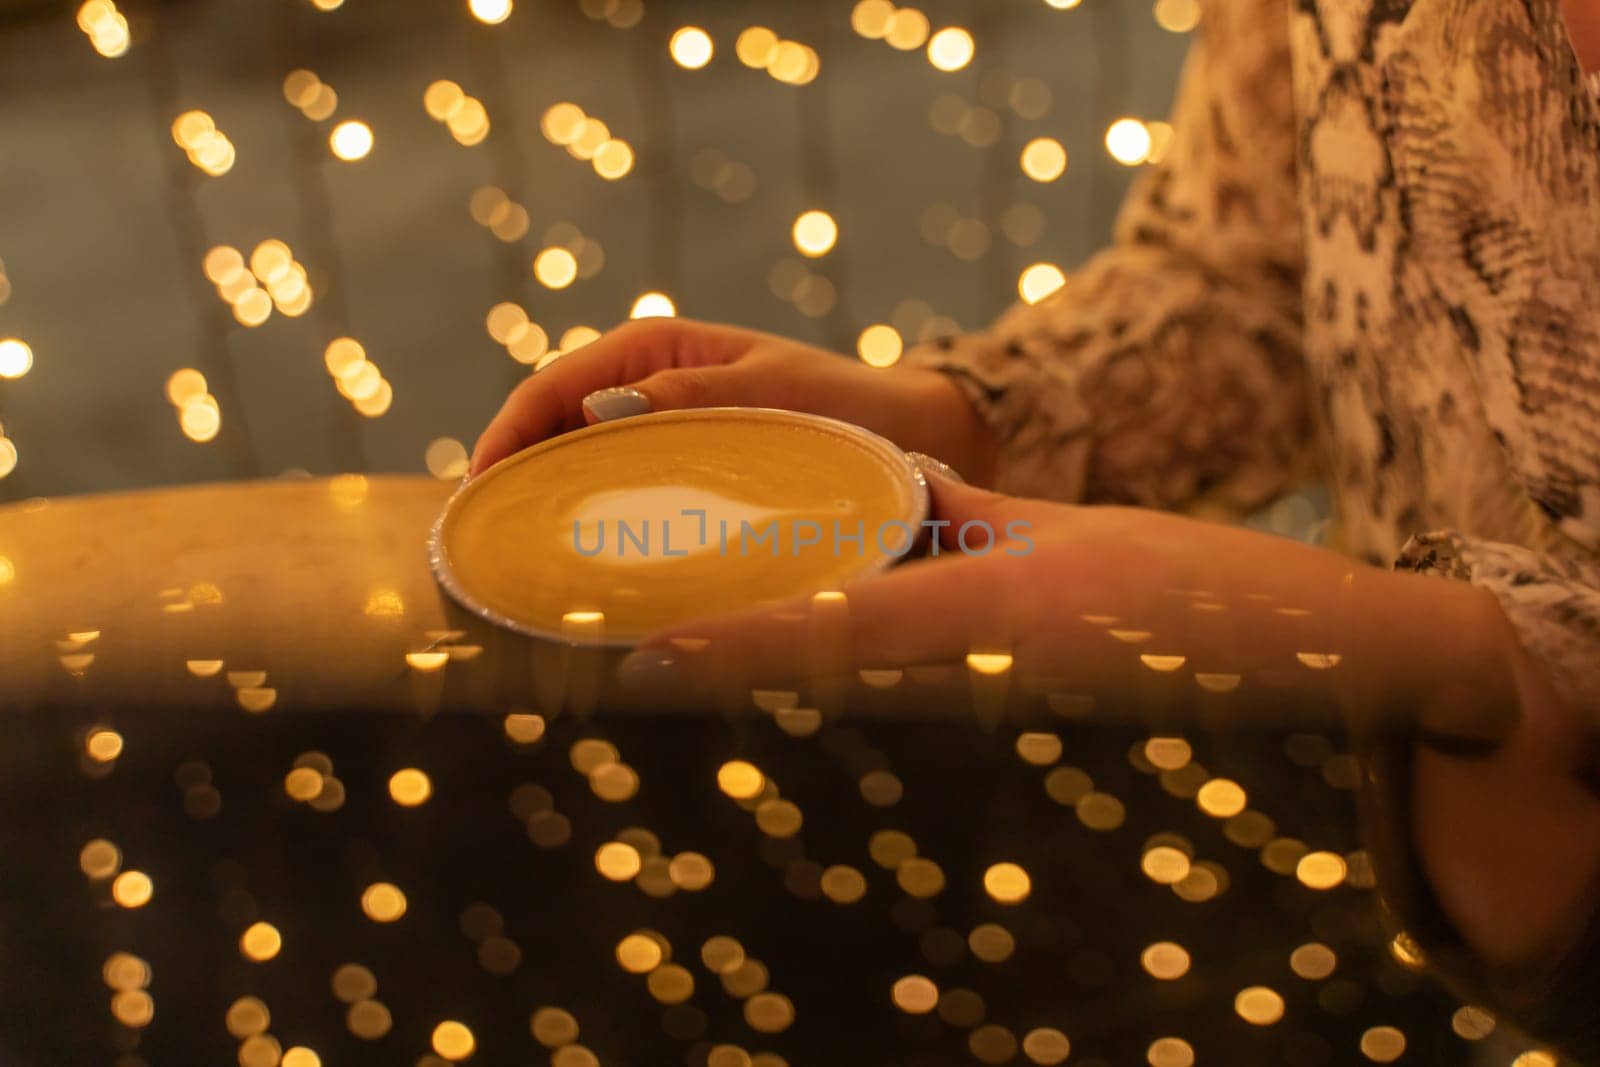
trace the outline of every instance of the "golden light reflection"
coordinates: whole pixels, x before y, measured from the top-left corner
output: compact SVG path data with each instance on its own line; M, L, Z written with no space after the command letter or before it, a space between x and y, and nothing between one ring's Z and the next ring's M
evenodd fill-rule
M1213 778L1200 787L1195 799L1198 806L1205 814L1215 818L1229 818L1243 811L1247 802L1247 796L1244 789L1235 782L1224 778Z
M1460 1008L1452 1014L1451 1024L1453 1032L1465 1040L1476 1041L1486 1038L1493 1032L1496 1026L1496 1019L1490 1012L1475 1006L1467 1005Z
M530 1030L535 1039L546 1048L554 1049L575 1042L580 1035L578 1022L572 1014L562 1009L549 1006L543 1006L535 1010L530 1020Z
M735 760L724 763L717 772L718 787L729 797L739 800L748 800L760 795L766 783L765 775L753 765L743 760Z
M1375 1026L1365 1031L1360 1038L1359 1047L1362 1054L1372 1061L1378 1063L1388 1063L1399 1059L1403 1054L1407 1044L1403 1032L1392 1026Z
M446 1020L439 1023L434 1029L431 1036L431 1044L436 1054L450 1061L460 1061L469 1058L476 1050L476 1042L472 1031L463 1023L453 1020Z
M639 852L633 846L617 841L613 841L602 845L596 852L594 860L596 869L603 877L613 881L629 881L639 874L642 862Z
M120 851L114 843L104 839L93 839L84 845L79 856L80 869L91 879L102 880L113 877L120 868L122 858Z
M1156 942L1146 947L1141 954L1140 961L1144 970L1153 977L1162 980L1175 980L1186 974L1190 967L1190 954L1180 945L1173 942Z
M225 1026L230 1034L241 1041L263 1033L270 1024L270 1012L266 1003L254 996L245 996L237 999L230 1005L225 1014Z
M1343 857L1335 853L1322 851L1308 853L1299 860L1296 869L1296 877L1301 883L1309 888L1320 890L1332 889L1344 882L1347 871L1346 863Z
M1290 955L1290 967L1298 977L1312 981L1319 981L1326 978L1333 973L1337 965L1337 956L1331 948L1319 942L1310 942L1296 948Z
M1276 991L1264 986L1254 986L1241 990L1235 997L1234 1006L1235 1012L1245 1021L1258 1026L1266 1026L1276 1024L1284 1015L1284 1000Z
M480 22L489 25L495 25L505 22L510 16L513 9L512 0L469 0L468 7L473 17Z
M366 887L361 895L360 902L363 913L371 920L382 923L394 922L403 917L407 909L407 900L403 891L395 884L384 882L377 882Z
M939 989L932 980L922 975L908 975L897 980L891 988L891 997L894 1005L902 1011L911 1014L926 1014L933 1011L937 1005L939 997Z
M1151 880L1163 885L1173 885L1183 880L1190 873L1191 861L1189 856L1175 847L1160 845L1146 850L1141 857L1141 869Z
M1066 151L1060 142L1054 138L1040 137L1029 141L1023 149L1020 159L1021 169L1025 175L1036 182L1047 183L1055 181L1065 173L1068 161Z
M250 925L241 935L239 942L240 953L246 958L254 962L265 962L277 956L282 949L282 937L277 928L267 922L259 921Z
M0 338L0 378L11 380L18 379L27 374L33 364L33 351L27 343L15 337Z
M1201 16L1201 8L1199 0L1155 0L1153 7L1153 16L1156 22L1162 29L1175 33L1185 33L1194 29L1199 23Z
M1066 1035L1058 1029L1047 1027L1041 1027L1029 1031L1022 1040L1022 1050L1031 1062L1048 1067L1054 1067L1066 1061L1070 1053L1071 1045Z
M665 954L661 942L642 931L625 937L618 943L615 952L618 963L624 970L634 974L647 974L665 962Z
M714 46L711 38L705 30L694 26L684 26L673 33L669 41L669 52L674 62L683 69L696 70L704 68L711 60L714 52Z
M674 317L677 312L674 302L664 293L652 291L642 294L636 299L629 312L629 319L665 317Z
M983 880L986 892L996 901L1003 904L1015 904L1020 903L1027 898L1031 891L1031 879L1027 872L1019 865L1008 861L991 865L985 872Z
M966 658L966 664L975 673L992 676L1003 674L1010 670L1013 664L1013 658L1010 653L1000 652L969 652Z
M948 27L933 34L927 45L927 55L932 66L941 71L950 72L962 70L970 64L975 54L975 44L971 35L966 29L958 27Z
M835 246L838 236L838 225L832 216L825 211L813 209L799 214L792 227L792 237L796 249L806 256L816 258L826 255Z
M122 908L133 909L143 907L153 898L153 882L149 875L141 871L129 869L117 875L112 883L111 890L112 899Z
M117 759L123 751L124 742L122 736L115 730L108 728L96 728L88 733L85 739L85 752L90 759L100 763L108 763Z
M388 786L390 795L394 802L405 807L416 807L426 802L432 796L432 787L430 777L418 768L406 768L396 772L391 776Z
M1150 131L1143 122L1133 118L1120 118L1108 127L1105 137L1106 149L1114 160L1126 166L1135 166L1146 161L1151 150L1152 142Z
M77 15L77 25L90 39L91 45L102 57L115 58L125 55L131 42L129 27L126 19L111 0L87 0L79 7Z
M577 262L572 252L563 247L549 247L541 251L535 259L533 268L535 276L540 283L548 288L559 290L570 286L577 277Z
M335 157L345 162L354 162L366 158L370 153L374 145L374 136L370 126L360 120L347 120L336 125L329 135L330 149Z
M1151 1067L1193 1067L1195 1060L1194 1050L1187 1041L1176 1037L1163 1037L1153 1042L1147 1049L1147 1061Z
M857 341L857 352L862 361L873 367L882 368L891 366L898 361L903 351L903 342L900 334L893 326L879 323L868 326L860 334Z

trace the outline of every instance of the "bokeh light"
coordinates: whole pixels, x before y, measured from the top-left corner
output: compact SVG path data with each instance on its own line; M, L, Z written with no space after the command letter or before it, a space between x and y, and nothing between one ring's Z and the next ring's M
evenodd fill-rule
M374 137L371 129L366 123L358 120L348 120L338 124L330 133L329 142L332 153L339 159L348 162L364 159L372 150L374 143Z
M713 40L705 30L695 26L684 26L673 33L669 43L669 51L675 63L682 68L690 70L699 70L708 65L714 54Z

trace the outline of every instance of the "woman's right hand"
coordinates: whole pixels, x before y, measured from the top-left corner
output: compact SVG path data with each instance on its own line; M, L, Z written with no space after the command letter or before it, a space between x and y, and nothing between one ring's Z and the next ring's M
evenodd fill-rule
M975 484L987 484L992 474L995 447L991 433L956 384L939 371L906 367L879 369L800 342L747 329L674 318L630 320L577 351L561 357L517 386L476 442L470 472L475 475L501 459L553 435L628 414L706 406L770 407L815 413L851 422L882 434L903 447L942 459Z

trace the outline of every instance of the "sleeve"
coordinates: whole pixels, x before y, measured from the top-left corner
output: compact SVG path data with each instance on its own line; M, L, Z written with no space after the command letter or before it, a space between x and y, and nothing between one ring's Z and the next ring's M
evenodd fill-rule
M1171 149L1140 176L1118 214L1112 242L1040 304L1015 306L984 332L944 339L907 351L906 363L943 371L955 378L1000 442L996 489L1050 499L1179 508L1204 498L1238 513L1264 502L1304 471L1310 431L1301 347L1301 236L1296 187L1296 139L1288 48L1289 12L1282 0L1219 0L1207 5L1204 22L1187 58L1174 111Z
M1600 707L1600 561L1560 558L1520 546L1472 538L1449 530L1413 536L1402 551L1395 568L1465 580L1495 595L1526 651L1544 667L1558 695L1572 708L1593 712Z

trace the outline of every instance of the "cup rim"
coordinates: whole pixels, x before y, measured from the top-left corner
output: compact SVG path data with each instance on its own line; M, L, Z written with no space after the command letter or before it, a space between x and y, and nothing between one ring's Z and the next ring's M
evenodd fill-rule
M523 622L490 607L467 590L456 573L444 543L445 526L471 491L491 474L532 457L570 444L578 438L625 430L644 421L673 422L728 419L754 416L810 426L853 438L883 459L887 468L903 471L912 498L907 513L900 518L916 532L930 515L931 499L927 481L920 467L901 448L880 434L846 421L826 416L771 407L710 406L643 413L598 423L556 435L507 456L475 476L464 479L451 494L429 530L426 547L430 569L438 585L462 608L497 627L531 638L587 647L626 649L635 647L645 635L603 633L594 640L574 640L572 635ZM883 554L864 563L860 569L845 576L845 582L887 570L902 558Z

